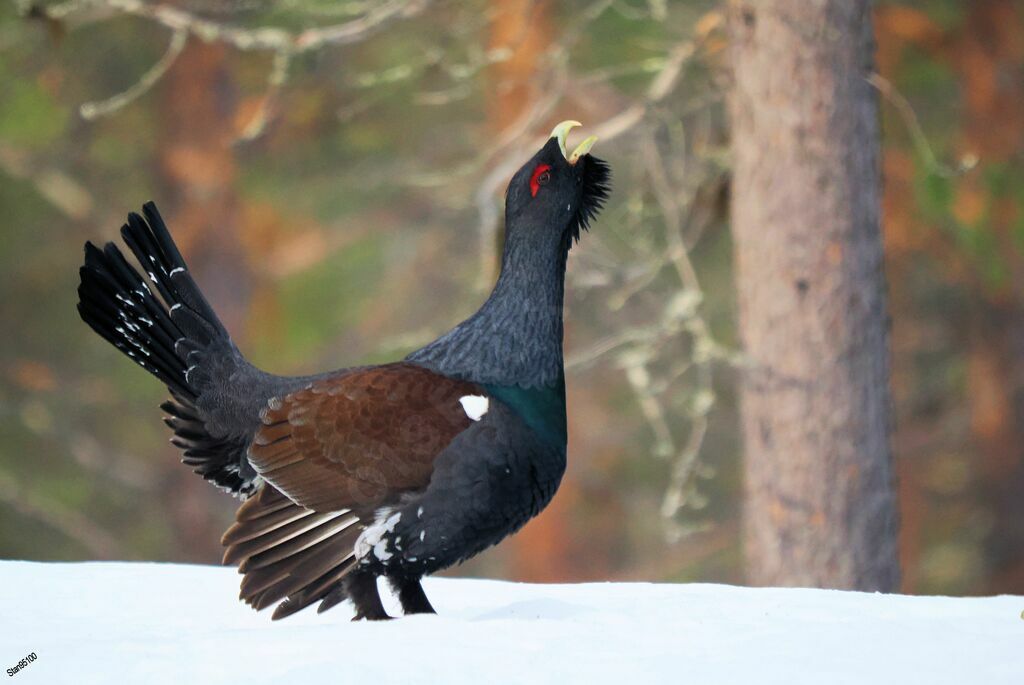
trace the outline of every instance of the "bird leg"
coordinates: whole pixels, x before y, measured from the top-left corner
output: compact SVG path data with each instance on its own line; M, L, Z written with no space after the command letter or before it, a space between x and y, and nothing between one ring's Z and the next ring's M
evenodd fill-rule
M392 587L398 596L405 615L429 613L436 614L425 594L419 579L396 576L388 576Z
M392 618L385 611L378 590L376 578L373 574L358 571L350 574L345 580L345 593L355 606L356 614L353 620L384 620Z

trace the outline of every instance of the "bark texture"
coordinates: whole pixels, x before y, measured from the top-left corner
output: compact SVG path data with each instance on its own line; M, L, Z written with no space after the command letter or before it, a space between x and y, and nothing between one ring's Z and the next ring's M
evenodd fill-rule
M158 160L163 186L153 194L194 274L228 330L241 339L252 281L242 249L245 244L238 223L237 165L235 158L237 95L230 82L229 53L226 46L191 40L163 79ZM207 563L219 558L223 551L217 543L225 524L223 494L177 463L179 455L163 460L166 471L164 494L175 519L174 531L188 531L180 544L188 560Z
M741 334L750 365L744 375L742 395L746 490L744 540L750 581L765 585L800 585L890 591L898 589L899 577L894 473L888 438L889 412L887 321L880 227L879 125L876 94L866 79L872 71L874 45L868 0L729 0L729 19L734 77L731 101L734 165L732 206Z

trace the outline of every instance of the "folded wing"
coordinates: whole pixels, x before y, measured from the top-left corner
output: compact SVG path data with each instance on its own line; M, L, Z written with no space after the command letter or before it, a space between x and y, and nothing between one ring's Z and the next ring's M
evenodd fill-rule
M308 387L281 398L271 398L248 454L257 473L298 504L322 513L344 508L369 512L399 498L405 492L424 488L429 482L435 457L471 422L459 398L482 393L475 385L443 376L405 362L352 371L311 383Z
M349 370L310 383L303 389L269 401L248 454L249 461L265 482L258 494L239 507L235 524L224 534L225 563L239 563L243 578L241 597L258 610L287 597L275 613L275 618L286 616L328 595L356 563L352 547L363 529L372 522L377 511L428 487L435 459L457 435L473 423L461 399L484 393L474 384L448 378L407 362L381 366Z

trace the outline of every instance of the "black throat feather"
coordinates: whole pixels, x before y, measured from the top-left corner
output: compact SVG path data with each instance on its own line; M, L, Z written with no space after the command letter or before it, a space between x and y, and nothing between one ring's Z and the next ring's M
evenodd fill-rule
M578 242L581 228L586 231L610 194L610 169L605 162L588 155L580 163L585 163L581 201L562 231L549 225L532 225L522 217L510 217L506 206L506 231L500 276L489 298L475 314L433 342L407 356L408 360L449 376L486 385L534 389L562 388L564 384L563 357L563 321L564 277L568 253L574 239Z
M585 231L589 229L590 223L602 209L611 192L611 170L607 163L588 154L584 159L585 166L583 172L581 200L570 222L569 231L572 238L578 243L581 229Z

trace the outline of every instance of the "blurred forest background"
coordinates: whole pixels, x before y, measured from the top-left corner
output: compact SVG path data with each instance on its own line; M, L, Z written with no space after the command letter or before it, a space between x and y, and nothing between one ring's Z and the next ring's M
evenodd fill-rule
M74 307L83 240L113 240L126 212L157 201L205 290L244 352L262 369L293 374L399 358L475 310L497 274L502 194L509 176L561 119L580 119L616 173L613 201L570 258L566 317L570 444L569 472L552 506L514 538L454 572L537 581L604 579L743 581L740 532L742 446L738 429L736 308L728 212L727 40L721 8L711 1L597 0L592 2L470 1L189 0L158 6L135 0L75 0L37 5L0 3L0 310L7 332L0 340L0 557L39 559L149 559L216 563L235 504L179 464L157 410L165 390L81 324ZM875 3L878 78L883 120L884 228L892 344L893 444L899 479L903 591L919 593L1024 593L1024 3L1013 0L921 0Z

